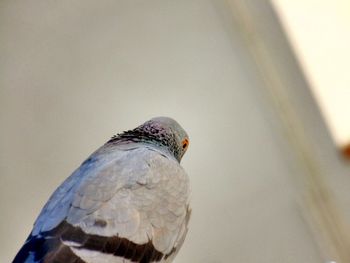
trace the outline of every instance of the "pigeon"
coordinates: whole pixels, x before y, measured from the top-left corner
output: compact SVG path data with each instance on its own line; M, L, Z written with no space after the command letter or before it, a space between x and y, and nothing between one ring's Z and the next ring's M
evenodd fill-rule
M172 262L183 243L188 230L188 224L191 211L189 203L190 195L189 179L180 162L189 145L189 137L182 127L173 119L166 117L156 117L132 130L128 130L114 136L95 152L57 188L43 208L35 222L32 231L13 261L15 263L85 263Z

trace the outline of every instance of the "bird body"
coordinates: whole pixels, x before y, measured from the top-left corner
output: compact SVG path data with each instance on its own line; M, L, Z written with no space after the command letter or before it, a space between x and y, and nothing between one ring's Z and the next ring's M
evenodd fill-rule
M58 187L42 210L34 225L32 232L13 262L18 263L22 262L31 263L44 262L81 263L158 262L171 262L181 246L187 232L187 227L190 214L189 203L190 186L188 177L184 170L179 163L188 145L188 137L184 130L171 118L160 117L151 120L133 130L125 132L114 137L94 153L69 177Z

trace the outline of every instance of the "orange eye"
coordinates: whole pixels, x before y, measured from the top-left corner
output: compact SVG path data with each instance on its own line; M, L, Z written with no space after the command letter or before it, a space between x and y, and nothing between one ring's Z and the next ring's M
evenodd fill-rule
M189 144L189 140L186 138L182 141L182 145L183 149L186 149L187 148Z

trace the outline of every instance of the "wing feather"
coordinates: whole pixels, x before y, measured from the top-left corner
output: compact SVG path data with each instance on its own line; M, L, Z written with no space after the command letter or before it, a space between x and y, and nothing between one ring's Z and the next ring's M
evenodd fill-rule
M143 262L148 262L147 258L160 261L162 257L174 252L174 248L181 245L180 241L186 233L188 218L188 201L190 189L187 175L175 159L160 153L153 149L143 147L135 148L127 150L105 149L96 152L86 161L57 189L44 207L34 225L31 237L32 241L44 238L48 248L46 257L61 257L70 253L78 255L82 248L116 255L131 259L139 259ZM55 244L50 244L47 238L52 231L55 232ZM57 232L57 230L64 221L66 232ZM76 262L84 262L80 257L76 257ZM33 247L27 246L27 250L33 252Z

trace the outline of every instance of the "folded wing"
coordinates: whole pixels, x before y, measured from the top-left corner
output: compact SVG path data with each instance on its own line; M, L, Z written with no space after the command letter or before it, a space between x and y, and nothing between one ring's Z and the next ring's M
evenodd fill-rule
M186 233L189 214L188 204L189 190L188 178L184 171L177 161L149 148L142 147L132 149L109 152L105 154L100 152L95 153L56 190L43 209L34 226L33 231L13 262L64 262L68 263L97 262L168 262L179 248Z

